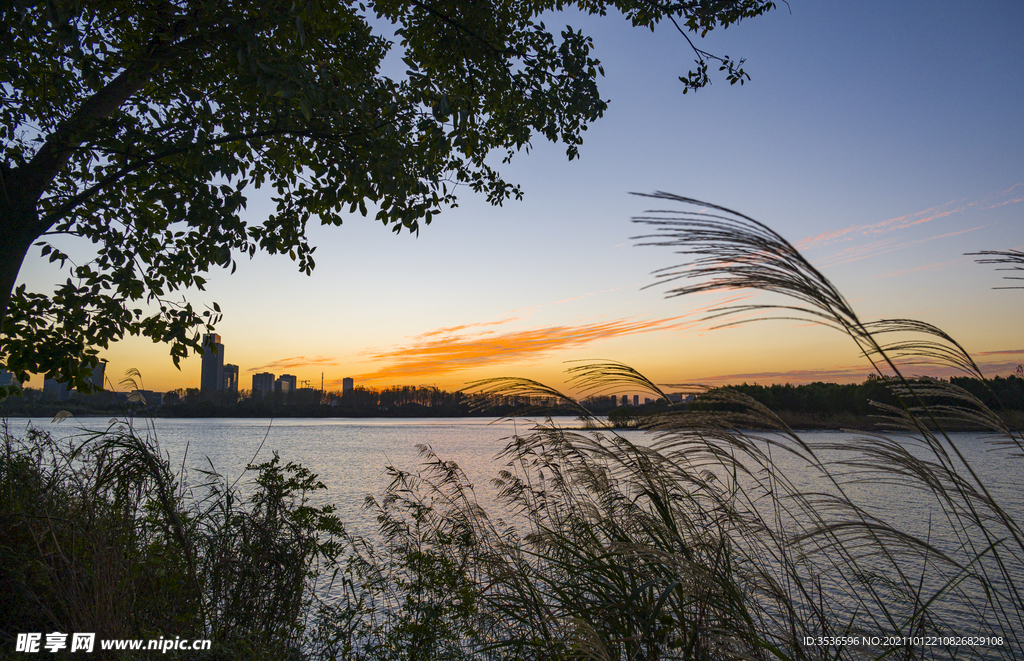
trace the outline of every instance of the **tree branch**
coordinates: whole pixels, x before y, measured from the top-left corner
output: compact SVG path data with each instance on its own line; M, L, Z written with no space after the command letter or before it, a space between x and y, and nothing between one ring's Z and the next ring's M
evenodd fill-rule
M22 197L24 201L34 204L57 175L70 156L71 151L81 143L82 136L95 121L108 117L148 83L163 64L177 56L180 52L190 50L211 38L211 35L224 30L198 35L168 44L154 37L146 54L125 69L101 89L82 103L77 110L61 122L28 164L20 168ZM41 231L49 227L40 221ZM175 30L185 22L180 20Z
M514 55L518 57L525 57L526 53L504 48L499 48L486 39L480 36L446 14L439 11L427 4L418 0L412 0L411 4L416 7L422 9L450 26L481 43L496 54L508 56L509 55Z
M178 147L155 154L126 165L100 180L95 184L75 195L57 208L44 216L39 222L47 229L77 206L83 203L100 191L130 174L144 167L168 158L188 152L196 146L192 143L184 147ZM285 128L257 132L249 134L234 134L205 141L204 146L214 146L234 142L255 140L261 138L286 135L319 139L344 140L358 134L358 131L345 134L327 134L290 128Z

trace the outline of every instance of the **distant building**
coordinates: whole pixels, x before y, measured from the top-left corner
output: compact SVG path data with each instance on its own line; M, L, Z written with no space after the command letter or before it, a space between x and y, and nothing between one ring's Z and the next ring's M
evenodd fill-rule
M128 402L139 408L150 408L162 405L163 394L149 390L141 390L137 389L132 391L128 398Z
M273 392L275 388L275 376L271 373L259 373L252 376L252 394L259 393L263 396Z
M201 395L210 396L224 389L224 347L218 334L208 334L203 336L202 350Z
M112 400L108 392L103 392L105 387L105 372L108 361L101 359L95 367L93 367L90 379L93 389L93 393L89 394L83 394L78 391L74 391L70 393L71 398L80 399L90 405L109 404Z
M107 365L107 361L101 359L92 371L91 380L95 389L103 389L105 380L105 369Z
M628 406L629 404L629 399L628 395L622 395L621 398L621 405L624 406Z
M229 364L224 365L224 384L223 388L225 391L237 394L239 387L239 368L237 365Z
M19 388L21 387L21 383L15 378L13 373L8 371L5 369L0 369L0 386L15 386Z
M67 401L72 398L87 397L85 394L79 394L72 383L60 383L55 379L44 379L43 398L60 401ZM96 366L92 368L92 373L90 377L90 382L97 391L103 389L105 377L106 360L100 360ZM5 385L1 378L0 385ZM9 376L13 381L13 375Z
M351 392L354 388L354 380L350 377L345 377L342 381L342 393Z
M43 395L45 399L61 401L67 401L71 395L71 384L63 384L54 379L44 379Z
M275 381L275 391L286 393L295 392L297 385L296 376L284 374Z
M634 395L633 398L633 406L639 406L639 395Z

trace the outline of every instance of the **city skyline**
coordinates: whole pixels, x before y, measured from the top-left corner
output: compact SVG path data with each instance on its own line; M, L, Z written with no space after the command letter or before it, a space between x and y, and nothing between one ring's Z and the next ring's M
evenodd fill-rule
M773 227L820 267L865 319L911 317L938 325L967 347L988 375L1009 375L1024 358L1019 329L1020 292L1000 290L1002 274L965 253L1024 248L1024 130L1024 58L1015 29L1024 23L1020 3L994 2L963 12L953 5L877 2L796 4L709 38L708 50L745 57L752 80L741 88L720 82L685 97L676 78L690 64L685 44L671 30L635 31L626 22L568 15L555 19L591 34L608 75L600 83L609 111L588 130L579 161L567 162L563 150L539 141L500 170L523 187L526 199L495 208L463 189L459 208L446 211L416 237L394 234L356 213L341 228L308 227L318 264L311 278L297 273L291 260L261 254L239 261L237 273L210 272L205 291L187 293L194 305L219 303L224 315L215 332L228 339L242 388L258 372L287 373L338 390L347 375L363 385L432 385L453 390L481 377L524 376L562 387L567 360L610 359L628 363L659 383L860 381L869 368L848 339L832 331L786 321L717 329L702 313L725 300L753 302L746 291L667 300L652 271L678 263L680 257L661 249L633 247L644 230L628 221L650 207L650 201L628 193L666 190L734 208ZM164 347L133 337L104 350L113 382L129 368L139 368L148 389L201 387L201 358L187 357L176 371ZM20 279L33 285L58 277L41 259L29 258ZM249 217L256 222L268 213L269 192L249 192Z

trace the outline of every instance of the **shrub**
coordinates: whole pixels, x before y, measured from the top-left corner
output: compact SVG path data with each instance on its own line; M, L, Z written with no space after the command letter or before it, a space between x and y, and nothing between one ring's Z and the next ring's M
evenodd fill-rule
M311 507L309 494L324 487L309 470L277 458L249 468L255 477L248 497L211 471L203 484L189 485L183 472L174 473L151 435L141 435L129 420L79 439L79 445L63 445L47 434L31 430L23 440L4 432L4 453L0 460L0 578L5 603L0 612L3 649L13 651L15 633L29 631L91 631L99 638L156 638L170 632L186 637L211 639L218 645L213 657L257 653L262 658L291 658L300 655L306 625L314 606L313 583L340 554L344 532L331 507Z

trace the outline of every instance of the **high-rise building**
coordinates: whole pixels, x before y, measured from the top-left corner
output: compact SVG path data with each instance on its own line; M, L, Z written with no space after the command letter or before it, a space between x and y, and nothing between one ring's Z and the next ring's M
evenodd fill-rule
M90 395L80 393L75 387L73 383L60 383L55 379L45 379L43 387L44 397L61 401L66 401L72 398L86 397ZM92 385L97 392L103 389L105 377L106 360L101 359L96 366L92 368L90 379Z
M297 380L295 376L285 374L278 378L275 383L275 390L284 393L295 392L297 385Z
M43 394L46 399L62 401L67 401L71 395L71 384L60 383L55 379L48 378L44 379Z
M639 395L634 395L633 398L633 406L639 406Z
M343 395L348 392L351 392L354 388L354 380L350 377L345 377L342 381L342 393Z
M105 369L108 361L101 359L92 371L91 380L95 389L104 389L105 373Z
M252 394L259 393L264 396L274 391L275 383L275 376L271 373L259 373L252 376Z
M224 347L218 334L208 334L203 336L202 351L201 392L204 396L210 396L224 389Z
M224 367L224 384L223 388L225 391L237 394L239 385L239 366L231 364L226 364Z

